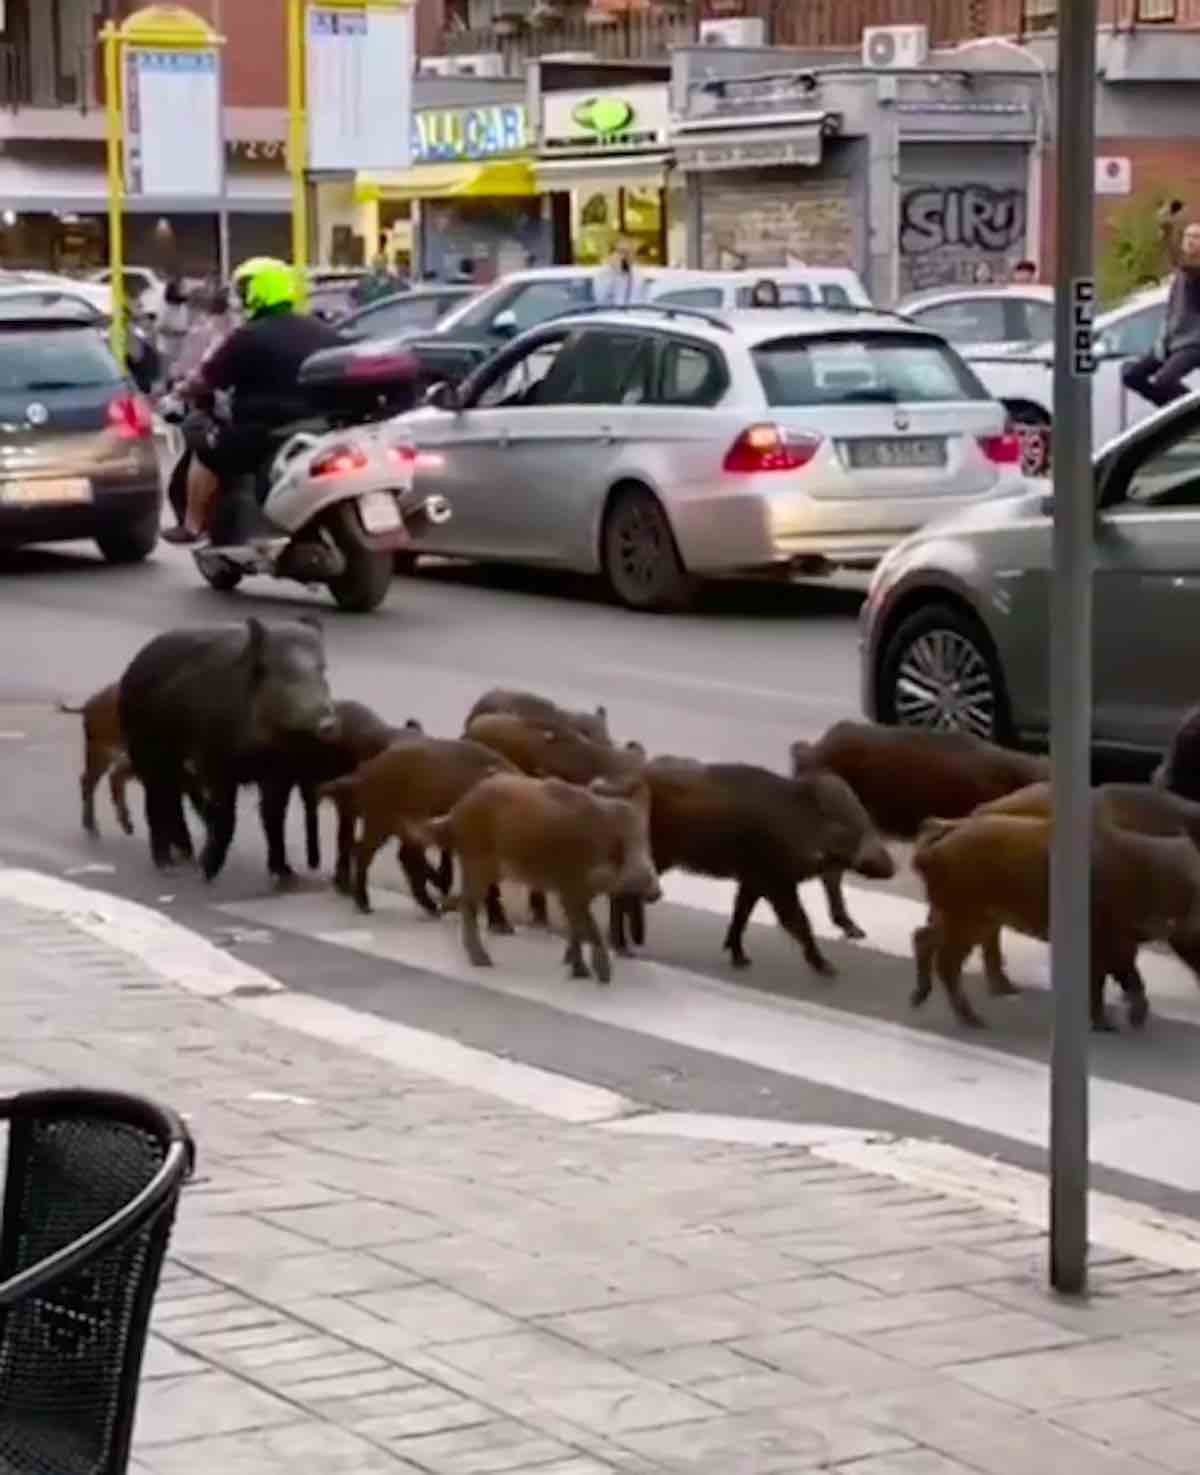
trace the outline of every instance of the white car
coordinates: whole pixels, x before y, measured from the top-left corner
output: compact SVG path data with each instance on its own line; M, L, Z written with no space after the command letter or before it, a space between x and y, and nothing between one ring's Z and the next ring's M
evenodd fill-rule
M1124 387L1120 376L1125 362L1153 351L1163 327L1169 286L1160 284L1135 294L1118 306L1097 316L1095 327L1096 366L1093 381L1093 451L1097 450L1122 432L1156 412L1156 406ZM1023 441L1023 467L1028 475L1045 475L1050 465L1053 422L1053 380L1054 346L1052 337L1038 344L995 351L966 347L962 352L991 393L1005 404ZM1190 377L1189 387L1200 388L1200 372Z
M871 300L856 272L847 268L819 266L793 266L756 270L716 271L672 269L650 272L647 293L649 300L667 304L722 311L752 308L754 286L765 279L773 282L779 290L781 306L872 307Z
M550 565L603 574L618 600L635 609L678 607L701 579L828 574L840 566L869 567L901 537L930 520L979 502L1019 481L1019 444L1006 430L1005 412L946 341L891 314L856 309L788 308L721 313L656 303L621 309L586 308L542 321L491 356L458 386L440 382L403 422L417 444L417 490L446 497L454 518L424 535L420 551L481 561Z
M897 310L919 325L939 333L963 352L982 353L1000 351L1019 344L1041 343L1053 337L1053 287L1034 283L933 289L910 296L898 304Z
M156 319L162 310L165 301L166 281L150 267L128 266L123 269L124 287L127 307L136 310L148 318ZM111 291L112 273L111 269L106 268L92 273L91 282L103 285Z
M87 302L100 314L110 317L112 312L112 295L109 286L61 274L36 271L13 271L0 274L0 289L21 289L37 291L56 291Z

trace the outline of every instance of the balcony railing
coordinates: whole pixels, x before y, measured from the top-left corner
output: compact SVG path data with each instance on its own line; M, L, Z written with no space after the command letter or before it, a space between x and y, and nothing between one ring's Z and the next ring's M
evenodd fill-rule
M674 46L696 43L701 20L752 15L764 19L767 44L808 49L857 49L865 26L925 23L934 47L992 35L1021 38L1055 29L1060 0L682 0L678 5L652 4L646 8L589 10L583 0L494 0L497 21L485 28L447 27L443 51L456 54L502 51L514 69L529 58L562 51L589 51L603 59L665 57ZM1100 0L1100 23L1123 27L1163 24L1200 28L1200 0Z

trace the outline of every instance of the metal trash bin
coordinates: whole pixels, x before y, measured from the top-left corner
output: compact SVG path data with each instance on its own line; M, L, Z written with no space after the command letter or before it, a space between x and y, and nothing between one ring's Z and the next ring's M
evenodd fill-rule
M0 1119L8 1123L7 1167L0 1236L0 1475L122 1475L128 1464L141 1368L153 1303L182 1187L194 1165L194 1147L183 1121L171 1111L134 1096L92 1090L47 1090L22 1094L0 1102Z

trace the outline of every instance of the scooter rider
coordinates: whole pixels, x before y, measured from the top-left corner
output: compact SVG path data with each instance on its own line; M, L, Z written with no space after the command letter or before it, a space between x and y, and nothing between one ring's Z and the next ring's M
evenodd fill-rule
M260 466L271 430L305 416L308 407L298 388L299 371L306 358L323 349L344 346L336 330L319 319L295 312L297 294L294 270L286 263L272 258L256 258L240 266L233 279L242 300L246 321L231 333L199 367L183 391L187 398L214 401L218 395L230 396L230 420L193 416L187 438L194 455L188 478L187 512L183 527L169 530L163 536L173 542L194 542L204 533L215 496L224 481Z

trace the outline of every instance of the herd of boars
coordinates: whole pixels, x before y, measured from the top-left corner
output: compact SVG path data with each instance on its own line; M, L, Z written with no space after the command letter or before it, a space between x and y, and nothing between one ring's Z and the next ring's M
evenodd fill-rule
M124 789L135 776L143 786L152 859L160 868L193 856L185 798L205 825L200 867L209 881L221 871L233 839L239 787L257 786L271 875L290 879L284 821L293 790L303 796L308 867L321 866L317 806L328 799L338 812L335 884L368 913L370 864L391 838L416 903L432 914L458 909L466 955L478 967L492 963L479 931L481 909L493 934L512 932L499 887L506 880L529 888L532 923L548 924L547 896L555 896L566 919L571 975L603 981L611 978L611 952L646 943L645 905L661 897L659 875L675 868L736 883L725 946L735 967L747 967L744 933L758 900L766 899L815 972L833 975L796 893L804 880L823 883L832 922L851 940L867 936L848 911L841 883L846 872L881 881L896 874L886 840L912 841L912 866L925 886L929 916L914 934L915 1006L926 1001L936 974L959 1021L984 1024L960 985L964 961L980 946L990 994L1017 992L1003 969L1002 929L1047 939L1052 812L1048 761L962 734L839 721L816 743L793 743L788 776L752 765L647 755L639 743L613 741L606 711L572 712L530 692L490 690L474 704L457 739L428 736L414 717L394 726L357 701L335 701L329 688L323 632L315 619L268 623L253 618L240 625L170 630L147 643L119 679L79 707L84 726L83 825L95 834L94 790L107 772L121 828L133 832ZM1109 977L1121 987L1132 1027L1144 1025L1149 1009L1136 955L1144 944L1163 941L1200 978L1200 717L1186 718L1151 784L1108 784L1095 789L1092 858L1092 1023L1112 1029L1103 994ZM607 940L591 912L598 897L610 900Z

